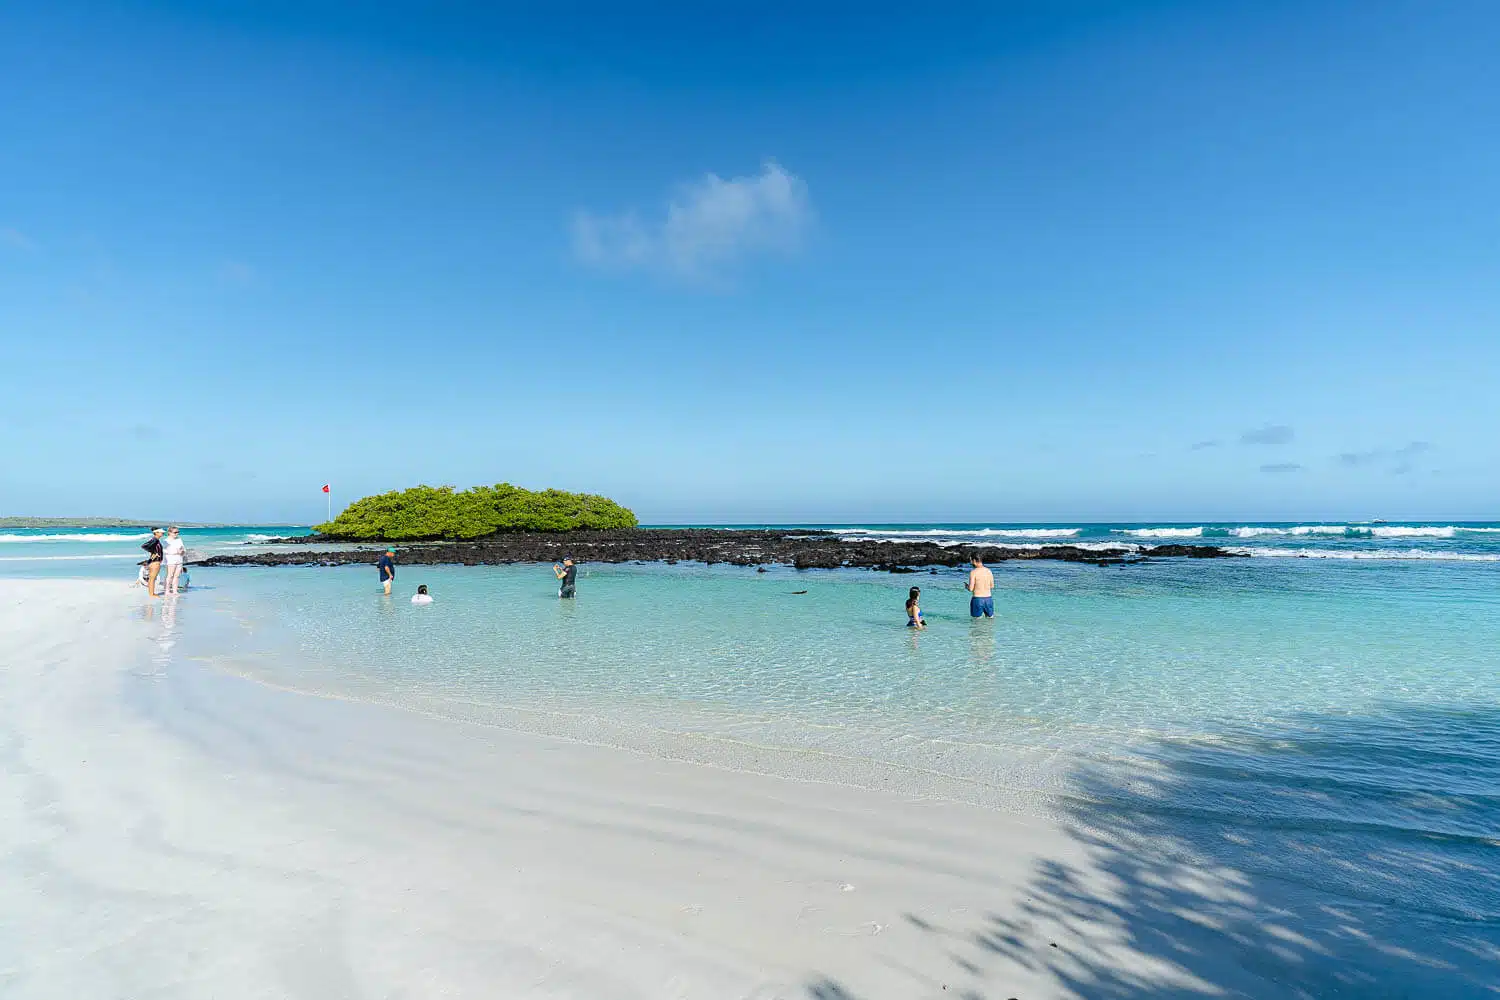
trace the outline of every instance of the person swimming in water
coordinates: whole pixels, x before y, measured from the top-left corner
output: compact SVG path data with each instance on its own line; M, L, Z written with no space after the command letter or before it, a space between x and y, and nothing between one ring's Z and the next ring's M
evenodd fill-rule
M915 586L910 589L908 598L905 607L908 618L907 627L921 630L926 627L919 605L920 588Z
M423 584L418 586L416 594L411 599L411 603L418 605L424 605L432 603L433 599L429 593L427 585Z

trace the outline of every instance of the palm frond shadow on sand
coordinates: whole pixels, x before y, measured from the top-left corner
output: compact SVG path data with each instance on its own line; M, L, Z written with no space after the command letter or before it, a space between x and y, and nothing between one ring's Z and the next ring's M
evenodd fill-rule
M1500 707L1459 710L1401 707L1361 716L1299 717L1277 733L1247 730L1210 741L1161 741L1148 750L1149 768L1089 765L1077 773L1065 817L1089 859L1087 867L1042 860L1018 899L1002 901L977 924L953 927L932 915L907 913L908 924L941 940L944 967L919 970L956 1000L1027 1000L1016 980L1045 981L1049 995L1095 1000L1198 1000L1202 997L1500 999ZM814 976L805 985L807 1000L867 1000L833 978ZM915 982L889 995L926 995Z

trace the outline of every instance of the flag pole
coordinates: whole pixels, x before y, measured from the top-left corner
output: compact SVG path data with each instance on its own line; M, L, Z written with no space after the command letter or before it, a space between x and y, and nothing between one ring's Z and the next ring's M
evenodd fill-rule
M327 520L332 521L331 512L331 486L326 494L327 504L327 509L328 513Z

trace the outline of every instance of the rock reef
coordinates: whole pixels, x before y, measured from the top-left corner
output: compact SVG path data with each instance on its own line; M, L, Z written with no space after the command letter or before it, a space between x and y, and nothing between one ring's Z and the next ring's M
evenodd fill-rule
M693 528L689 529L628 529L571 532L564 534L526 533L498 534L471 541L394 543L402 564L448 564L481 565L558 561L567 556L584 563L687 562L749 566L781 564L803 569L853 567L892 572L914 572L920 568L961 566L977 553L986 562L1045 560L1112 565L1157 558L1220 558L1240 555L1217 546L1172 544L1149 547L1082 547L1071 545L1016 547L981 545L939 545L934 542L847 540L827 531ZM327 549L330 540L316 535L276 540L267 544L296 544L299 549L212 556L201 565L340 565L372 562L375 547Z

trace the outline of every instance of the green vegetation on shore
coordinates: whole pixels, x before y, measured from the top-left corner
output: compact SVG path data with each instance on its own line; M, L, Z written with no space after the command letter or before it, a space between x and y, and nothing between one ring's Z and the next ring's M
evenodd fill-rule
M503 483L458 491L451 487L422 486L366 497L351 504L332 521L312 527L316 533L337 539L395 541L472 539L507 531L560 532L583 529L610 529L636 527L635 514L605 497L554 490L532 491Z

